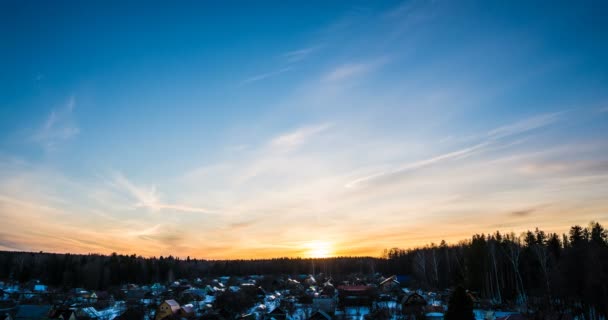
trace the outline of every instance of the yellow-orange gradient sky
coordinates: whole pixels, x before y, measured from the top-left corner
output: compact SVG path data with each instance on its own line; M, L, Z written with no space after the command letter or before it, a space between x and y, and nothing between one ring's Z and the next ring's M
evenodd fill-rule
M385 248L419 246L443 240L453 243L480 232L520 232L538 227L548 232L566 232L572 224L587 225L592 219L608 225L608 20L601 4L582 2L549 3L484 2L474 5L457 1L372 1L354 4L349 1L242 2L237 6L225 2L155 3L87 1L45 2L0 1L0 250L186 256L211 259L354 255L380 256Z

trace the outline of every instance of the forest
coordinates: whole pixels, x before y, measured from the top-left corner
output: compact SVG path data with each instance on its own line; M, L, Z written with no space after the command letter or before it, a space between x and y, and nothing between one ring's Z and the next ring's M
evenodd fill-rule
M382 257L340 257L320 259L286 258L251 260L204 260L169 256L146 258L135 255L65 254L0 251L0 280L27 283L35 279L64 291L77 287L92 289L104 289L128 283L146 284L178 280L222 276L267 275L281 276L303 274L320 274L330 275L335 279L344 279L346 275L394 274L408 276L410 287L428 290L440 290L462 286L496 305L509 302L541 308L578 308L582 312L594 310L600 314L608 315L608 232L600 223L592 222L587 227L573 226L565 234L547 233L538 229L521 234L507 233L477 234L456 244L448 244L444 241L418 248L405 249L395 248L383 250Z

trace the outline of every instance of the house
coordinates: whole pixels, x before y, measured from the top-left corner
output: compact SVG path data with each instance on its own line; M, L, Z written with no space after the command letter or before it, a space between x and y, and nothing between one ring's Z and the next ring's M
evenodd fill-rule
M169 317L169 316L178 315L180 308L181 310L179 303L178 303L174 300L164 300L159 306L156 312L155 319L156 320L160 320Z
M186 304L180 308L178 313L181 318L186 318L186 319L194 317L196 314L194 308L195 307L191 304Z
M363 285L342 285L338 286L338 290L339 308L342 309L347 306L371 306L374 299L375 293L375 288L371 286Z
M89 296L89 300L94 303L97 302L105 302L112 303L113 298L112 297L107 291L95 291Z
M426 299L417 293L413 293L408 296L404 297L401 302L402 312L403 315L419 315L424 313L427 303Z
M324 312L320 310L319 310L315 312L307 319L310 320L332 320L333 318L331 316Z
M321 294L319 295L324 295L329 297L333 297L335 295L336 291L335 287L329 281L325 283L324 283L319 293Z
M310 275L304 279L304 283L309 286L315 285L316 284L316 280L313 275Z
M385 293L391 292L395 290L399 290L399 289L401 285L399 281L398 282L397 277L398 276L394 275L387 278L380 282L378 286L380 290L381 291Z

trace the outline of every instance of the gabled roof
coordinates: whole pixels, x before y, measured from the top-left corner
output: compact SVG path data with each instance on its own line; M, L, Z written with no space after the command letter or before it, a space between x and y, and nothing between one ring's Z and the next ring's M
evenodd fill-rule
M396 275L394 275L387 278L380 282L379 286L382 286L388 283L392 283L391 282L396 284L400 284L400 283L397 279Z
M402 299L401 304L406 305L426 305L427 303L426 299L417 293L414 293L408 296L407 296Z
M363 292L368 291L373 289L373 287L365 285L340 285L342 286L338 286L338 290L342 291L357 292Z
M176 313L180 308L180 306L178 302L172 299L168 300L166 300L162 303L167 303L170 307L173 313Z
M182 306L180 310L182 311L181 312L186 314L190 314L194 312L194 308L192 304L189 304Z

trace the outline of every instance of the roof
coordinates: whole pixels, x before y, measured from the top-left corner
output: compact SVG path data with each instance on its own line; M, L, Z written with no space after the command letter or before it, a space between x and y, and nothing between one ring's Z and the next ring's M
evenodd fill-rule
M183 313L189 314L194 312L194 308L193 305L189 304L188 305L184 305L181 309Z
M427 303L426 299L417 293L414 293L406 297L404 297L401 303L404 305L426 305Z
M379 285L382 286L390 282L397 284L401 284L400 283L396 278L398 278L394 275L387 278L385 280L381 281Z
M168 300L166 300L162 303L167 303L169 305L171 309L174 313L180 309L180 307L179 303L172 299Z
M364 292L369 291L373 289L373 287L365 285L340 285L342 286L338 286L338 290L342 291L351 292Z

